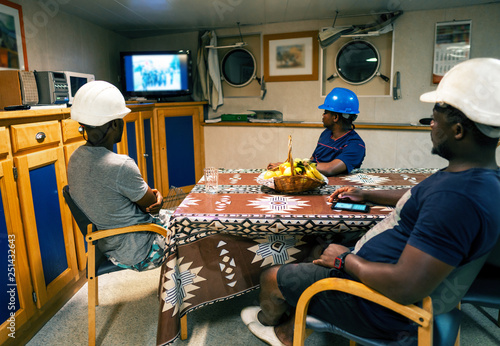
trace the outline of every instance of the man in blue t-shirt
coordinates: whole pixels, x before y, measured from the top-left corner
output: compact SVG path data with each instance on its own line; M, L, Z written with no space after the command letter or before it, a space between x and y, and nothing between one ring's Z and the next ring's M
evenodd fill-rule
M316 147L311 157L311 162L317 163L317 168L324 176L332 176L344 173L350 173L352 169L360 167L365 156L365 144L359 135L355 132L353 123L356 119L359 112L359 103L356 94L350 90L343 88L334 88L326 97L324 103L317 108L324 110L322 121L325 129L320 136ZM267 169L271 169L280 164L280 162L268 164Z
M422 121L431 125L432 152L449 161L449 165L409 190L361 190L351 186L338 189L329 198L330 203L337 199L397 206L389 216L366 233L352 250L339 244L330 244L313 263L287 264L269 268L261 274L260 307L249 307L242 310L241 318L254 335L272 345L291 345L293 336L293 314L287 314L296 304L303 291L314 282L330 277L339 277L358 281L401 304L419 303L425 296L431 296L435 315L445 313L454 308L463 296L500 237L500 170L496 161L496 147L500 137L500 84L492 82L500 79L500 59L481 58L468 60L457 65L444 76L436 90L422 95L421 101L434 103L433 117ZM345 293L329 291L315 296L309 306L308 313L361 337L397 340L404 337L416 337L416 326L406 319L375 304Z

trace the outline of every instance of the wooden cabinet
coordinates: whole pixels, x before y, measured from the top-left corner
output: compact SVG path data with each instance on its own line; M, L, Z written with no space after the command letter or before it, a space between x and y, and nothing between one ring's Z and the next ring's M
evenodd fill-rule
M186 191L191 190L196 183L202 176L205 163L203 146L204 140L202 127L200 125L203 115L203 103L196 104L180 104L175 106L165 107L157 107L158 150L162 185L162 191L168 191L170 186L181 187Z
M61 119L62 136L64 147L65 164L68 165L69 159L74 151L80 146L85 144L86 142L83 138L82 133L80 133L80 126L78 122L70 119ZM76 221L72 220L73 226L73 231L75 242L78 267L81 271L86 269L87 255L86 257L87 245L81 232L76 223Z
M154 106L143 107L137 107L129 106L133 110L124 119L124 130L121 141L117 146L117 152L121 154L126 154L132 158L137 164L141 172L144 179L151 188L159 188L161 176L157 173L157 156L156 135L154 123Z
M76 255L76 247L71 215L62 195L62 187L67 184L66 163L63 145L63 136L71 145L78 141L70 128L64 129L60 118L67 114L40 118L33 112L29 112L37 121L14 117L11 124L0 128L0 187L1 191L0 212L0 247L4 255L0 256L2 270L7 271L2 277L2 304L10 310L1 313L0 344L18 344L26 341L84 284L85 272L79 270ZM15 271L15 293L8 284L12 284L10 270ZM11 264L14 253L15 259L13 270Z
M62 140L60 123L57 121L17 125L11 126L11 130L14 158L14 164L17 169L17 184L24 230L30 264L30 271L35 293L34 297L38 308L42 307L72 280L78 276L75 248L71 216L62 196L62 187L67 184L66 165L63 148L60 144ZM24 154L25 149L28 153Z
M62 196L62 187L67 184L67 164L72 153L85 142L79 130L79 124L69 118L69 109L55 109L6 112L0 112L0 252L0 281L2 288L0 295L0 344L21 344L26 342L79 290L86 280L86 244ZM125 126L121 142L116 145L115 151L133 157L150 187L158 189L166 197L170 185L182 187L187 191L202 177L204 164L203 137L200 121L203 117L203 102L129 106L133 111L124 118ZM9 337L12 311L15 322L15 339ZM11 247L15 247L15 262L12 257Z
M1 286L0 299L2 306L0 310L0 344L4 344L8 340L15 340L17 329L26 323L36 310L32 297L33 288L31 283L21 215L14 177L13 162L9 156L8 139L8 134L5 127L0 127L0 241L0 280Z

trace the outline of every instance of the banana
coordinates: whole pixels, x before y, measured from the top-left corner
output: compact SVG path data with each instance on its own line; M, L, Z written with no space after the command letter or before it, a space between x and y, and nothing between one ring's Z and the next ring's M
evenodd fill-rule
M310 178L315 179L316 179L316 177L312 170L312 168L308 165L306 166L305 167L305 175Z
M317 179L321 181L323 181L323 177L319 171L317 170L316 165L315 165L311 167L311 170L315 177Z

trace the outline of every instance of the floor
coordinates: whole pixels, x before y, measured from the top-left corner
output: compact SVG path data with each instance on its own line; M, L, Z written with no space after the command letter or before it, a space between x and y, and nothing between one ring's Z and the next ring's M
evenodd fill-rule
M124 271L99 277L100 295L100 304L97 308L97 345L156 345L156 332L158 317L158 309L157 286L160 273L158 268L151 271L139 273L131 271ZM258 291L253 291L243 296L201 308L188 314L188 339L184 341L177 339L172 346L225 345L266 345L251 334L241 321L239 315L242 308L249 305L258 305ZM31 339L27 346L66 345L87 345L87 284ZM461 345L500 345L500 329L493 322L498 315L498 310L477 308L470 305L463 305L464 314L461 335ZM329 334L321 333L313 333L306 341L306 345L326 345L341 346L348 345L348 340Z

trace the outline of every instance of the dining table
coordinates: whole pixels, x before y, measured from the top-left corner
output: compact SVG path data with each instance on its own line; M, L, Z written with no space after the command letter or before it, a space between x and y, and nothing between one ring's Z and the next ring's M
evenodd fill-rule
M259 276L263 269L273 265L313 260L315 246L336 242L349 246L392 211L394 207L382 205L371 205L368 212L333 210L327 198L337 189L343 186L353 186L361 189L378 190L408 189L417 184L436 171L436 169L420 168L403 169L397 168L355 169L348 174L327 178L327 184L310 191L290 194L280 193L258 181L265 169L219 169L217 194L206 191L203 176L172 214L169 223L168 255L161 269L159 287L160 306L157 335L157 345L167 345L179 338L181 317L196 309L233 298L259 288Z

